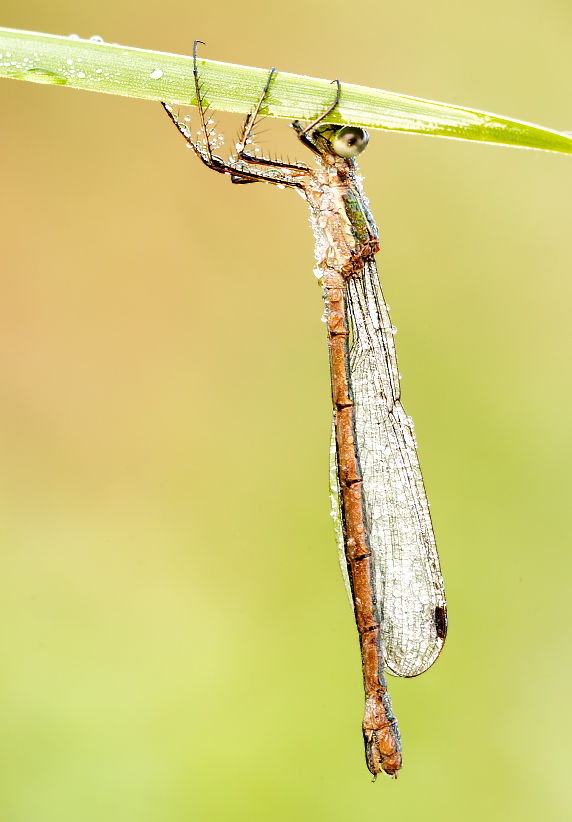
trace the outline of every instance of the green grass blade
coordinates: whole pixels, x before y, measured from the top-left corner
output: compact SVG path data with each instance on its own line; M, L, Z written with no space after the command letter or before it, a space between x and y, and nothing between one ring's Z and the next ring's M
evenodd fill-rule
M0 28L0 77L47 83L183 105L196 105L192 76L192 58L98 42ZM572 153L572 137L567 134L483 112L400 95L375 89L342 83L341 103L329 120L373 128L568 153ZM200 71L208 102L215 110L248 113L258 98L270 69L260 69L211 61L200 58ZM264 114L289 119L314 119L331 101L334 92L330 81L279 72L273 83Z

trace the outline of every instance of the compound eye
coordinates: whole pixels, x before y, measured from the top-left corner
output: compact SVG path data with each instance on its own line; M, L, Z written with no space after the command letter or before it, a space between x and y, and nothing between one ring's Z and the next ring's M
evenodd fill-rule
M361 153L367 146L369 139L369 135L367 131L358 127L347 126L339 129L331 140L331 144L334 152L339 156L345 159L349 159L354 157Z

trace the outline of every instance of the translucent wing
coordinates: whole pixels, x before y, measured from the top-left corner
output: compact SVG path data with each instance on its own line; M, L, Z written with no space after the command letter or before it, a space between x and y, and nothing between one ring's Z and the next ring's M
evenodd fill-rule
M413 425L401 405L397 364L392 327L379 282L375 262L371 257L358 278L348 279L348 299L352 325L352 343L350 353L350 372L355 411L356 441L362 473L366 517L373 560L375 594L380 614L386 667L390 673L400 676L415 676L428 669L439 655L445 636L445 593L426 495L418 460ZM331 456L331 480L332 512L337 530L342 571L349 593L350 587L344 549L336 465L336 448L334 439Z

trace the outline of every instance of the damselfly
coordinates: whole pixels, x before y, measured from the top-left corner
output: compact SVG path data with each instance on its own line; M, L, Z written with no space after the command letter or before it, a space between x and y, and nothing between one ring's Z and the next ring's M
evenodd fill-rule
M330 361L333 408L330 481L333 517L336 525L342 571L353 605L360 640L366 701L363 725L367 766L374 777L382 771L395 777L401 767L401 742L383 672L411 678L430 668L442 649L447 627L445 594L426 495L418 460L413 425L401 405L399 378L391 323L378 278L374 257L379 248L377 230L357 172L355 157L364 150L370 137L362 128L327 124L327 118L340 102L341 87L338 80L335 100L325 112L304 128L297 120L292 125L300 141L317 157L317 168L258 156L247 151L261 107L269 95L275 69L271 72L254 111L246 118L234 155L225 161L213 153L213 131L204 107L194 46L194 80L200 124L200 139L193 140L188 125L164 103L167 113L196 155L212 170L228 175L233 183L265 182L297 190L309 204L316 243L317 273L324 292Z

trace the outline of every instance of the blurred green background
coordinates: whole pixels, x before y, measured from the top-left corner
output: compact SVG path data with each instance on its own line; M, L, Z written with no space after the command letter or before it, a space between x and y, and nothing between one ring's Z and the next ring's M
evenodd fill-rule
M360 730L363 700L357 636L339 572L327 491L330 409L327 354L320 290L313 276L313 241L305 205L296 195L266 186L233 187L193 159L157 104L7 80L0 83L1 224L0 364L2 580L0 594L2 693L0 818L5 822L349 821L363 818L408 820L570 820L571 814L570 622L572 253L570 157L420 137L375 133L360 164L381 236L380 273L395 325L405 406L414 419L448 592L451 630L441 659L424 677L389 682L404 741L404 770L398 781L368 781ZM209 4L4 0L1 25L189 54L195 37L205 41L204 57L345 81L487 110L563 130L572 130L571 4L562 0L525 0L345 3ZM285 121L277 124L294 157L305 159Z

